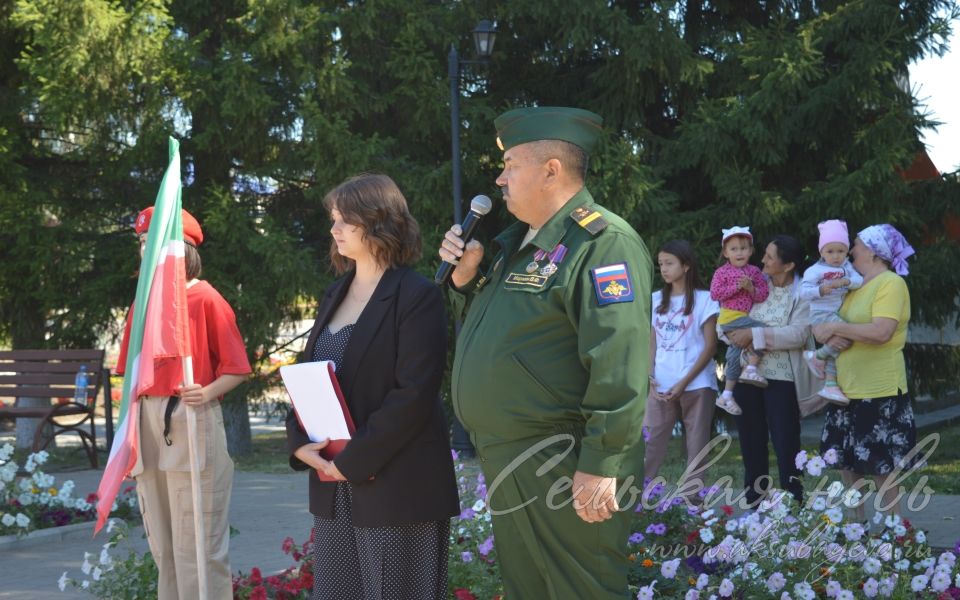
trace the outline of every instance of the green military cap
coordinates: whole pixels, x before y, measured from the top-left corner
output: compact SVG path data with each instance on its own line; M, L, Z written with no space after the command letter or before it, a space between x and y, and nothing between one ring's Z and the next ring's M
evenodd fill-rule
M583 109L564 107L527 107L507 111L494 120L497 131L497 144L502 152L518 145L539 140L562 140L576 145L589 154L593 149L602 129L602 119L599 115Z

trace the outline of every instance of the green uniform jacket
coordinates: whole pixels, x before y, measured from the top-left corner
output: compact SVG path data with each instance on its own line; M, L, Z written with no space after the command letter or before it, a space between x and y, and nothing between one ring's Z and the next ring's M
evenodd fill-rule
M529 226L518 221L496 238L501 248L487 274L452 292L455 314L462 315L468 294L474 294L458 339L452 377L452 395L455 412L469 433L481 459L507 459L514 442L569 432L581 440L577 470L594 475L624 477L638 472L638 448L648 383L650 308L652 264L649 253L639 235L621 218L594 203L589 191L584 187L546 223L526 247L518 248ZM623 277L611 291L621 294L615 301L595 287L594 270L626 264L629 287ZM549 253L560 243L568 250L554 273L544 277L528 270L538 248ZM570 215L580 207L579 217L597 211L602 218L591 224L592 234ZM607 226L596 232L605 219ZM632 301L620 301L632 294Z

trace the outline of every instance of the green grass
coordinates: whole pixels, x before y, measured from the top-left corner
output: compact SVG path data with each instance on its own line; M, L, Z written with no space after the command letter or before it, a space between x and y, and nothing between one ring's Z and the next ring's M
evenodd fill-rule
M251 453L234 459L236 468L241 471L280 474L293 472L288 462L289 458L286 442L286 432L272 432L255 436L252 441L253 449Z

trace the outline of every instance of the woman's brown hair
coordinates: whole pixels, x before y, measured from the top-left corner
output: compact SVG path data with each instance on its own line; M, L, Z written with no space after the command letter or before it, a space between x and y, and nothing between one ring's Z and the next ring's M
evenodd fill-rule
M196 247L189 242L184 242L185 252L185 262L186 280L190 281L199 277L202 271L202 264L200 256Z
M422 239L419 226L409 211L407 201L394 181L386 174L366 173L349 178L329 192L322 202L328 212L336 209L342 216L345 223L362 228L364 242L368 244L375 259L381 267L389 268L413 264L421 257ZM335 241L331 239L330 256L336 274L342 274L353 268L354 261L340 254Z
M656 254L664 253L669 254L677 258L683 266L689 267L684 276L685 290L683 316L690 315L694 307L695 293L699 283L696 255L692 245L687 240L671 240L662 245ZM655 309L657 314L666 314L669 309L671 301L672 284L664 282L661 294L661 302Z

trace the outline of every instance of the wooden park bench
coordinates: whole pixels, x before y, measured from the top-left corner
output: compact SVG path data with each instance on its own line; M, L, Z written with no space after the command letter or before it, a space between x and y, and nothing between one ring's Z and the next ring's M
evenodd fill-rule
M13 398L18 400L22 398L49 398L49 404L40 406L11 406L6 403L0 407L0 418L27 418L39 420L33 440L32 451L37 452L46 448L53 439L62 434L75 433L79 435L85 451L93 468L98 467L94 416L99 389L103 387L108 428L112 430L111 391L109 371L103 367L105 352L101 350L0 350L0 399ZM88 385L85 403L75 403L75 377L82 364L87 366Z

